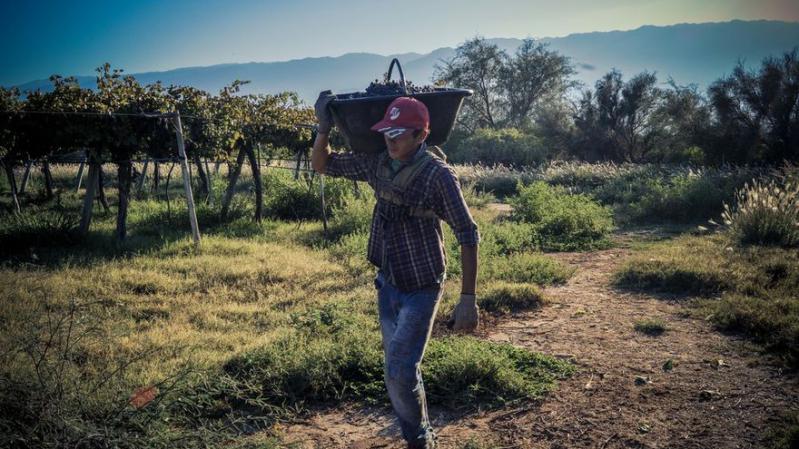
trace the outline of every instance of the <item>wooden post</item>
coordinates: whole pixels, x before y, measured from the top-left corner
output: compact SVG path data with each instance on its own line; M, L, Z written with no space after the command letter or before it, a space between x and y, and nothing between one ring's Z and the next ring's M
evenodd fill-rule
M42 165L41 169L44 176L45 184L45 191L47 199L53 198L54 195L53 190L53 183L52 176L49 164L47 160L42 161Z
M262 182L259 163L256 155L251 144L247 143L245 146L252 170L252 174L255 186L256 204L254 219L258 224L262 221L263 209L263 195Z
M194 201L191 189L191 183L188 166L180 117L180 113L176 111L173 117L176 131L177 144L181 167L190 221L195 245L199 245L200 241L200 234L195 209Z
M301 151L297 151L296 154L296 164L294 172L294 179L296 182L299 178L300 169L301 167L302 155Z
M212 205L213 203L213 181L211 172L209 169L208 161L207 157L204 161L205 166L205 170L208 181L207 187L208 189L208 195L206 200L207 204Z
M98 199L104 210L107 214L110 210L110 207L106 196L104 186L105 188L104 171L103 173L102 163L96 162L98 172L97 179L97 193Z
M229 168L228 179L228 186L222 201L221 217L224 221L227 217L227 216L231 202L235 193L235 186L240 175L246 154L245 148L244 147L240 140L236 144L239 148L239 152L234 166Z
M124 241L126 237L126 224L130 194L132 177L132 162L128 160L118 162L118 180L117 184L118 196L118 201L116 235L118 241Z
M32 161L28 160L25 165L25 167L18 191L19 194L24 194L26 189L27 184L29 179L32 163Z
M13 171L13 165L9 162L0 161L0 163L3 167L8 178L9 185L11 193L12 199L15 209L15 214L20 214L21 210L17 194L17 188L15 179Z
M76 182L76 193L79 192L82 182L85 166L85 157L80 163L79 169L77 174L75 184Z
M199 153L194 152L193 156L194 162L196 166L200 182L199 185L199 195L204 195L207 203L207 198L209 194L209 181L202 163Z
M154 161L153 174L153 180L152 191L154 191L156 195L157 198L158 194L158 190L160 185L160 163L156 161L155 163Z
M137 183L136 192L137 195L140 195L144 185L147 175L147 170L149 162L149 159L146 159L141 173Z
M83 206L80 225L80 234L85 236L88 232L92 216L92 211L96 190L99 184L99 164L90 161L89 165L88 176L86 187L86 191L83 202Z

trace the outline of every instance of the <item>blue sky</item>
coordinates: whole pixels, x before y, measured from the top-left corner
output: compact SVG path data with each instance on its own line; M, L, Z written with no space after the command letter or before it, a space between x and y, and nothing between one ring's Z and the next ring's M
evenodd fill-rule
M561 36L581 32L633 29L645 25L764 19L799 21L799 7L794 0L557 0L432 1L404 0L393 6L388 2L357 0L233 1L189 0L119 2L115 1L20 1L0 2L0 85L13 85L59 73L63 75L85 75L106 61L129 72L165 70L181 67L255 61L274 61L319 56L335 56L349 52L370 52L382 54L409 52L425 53L442 46L454 46L475 35L487 37L536 37Z

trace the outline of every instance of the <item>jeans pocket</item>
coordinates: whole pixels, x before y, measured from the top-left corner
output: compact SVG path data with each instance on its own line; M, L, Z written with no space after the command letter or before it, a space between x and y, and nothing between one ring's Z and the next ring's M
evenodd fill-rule
M374 280L374 285L376 290L380 290L385 284L385 280L382 274L378 273Z

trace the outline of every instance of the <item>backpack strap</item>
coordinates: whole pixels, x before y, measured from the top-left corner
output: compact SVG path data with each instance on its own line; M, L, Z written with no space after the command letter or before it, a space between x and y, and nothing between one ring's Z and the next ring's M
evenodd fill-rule
M387 152L382 154L378 164L375 194L377 198L393 205L402 207L407 215L422 218L436 218L437 216L433 211L429 209L406 204L402 195L427 165L435 159L441 159L441 156L445 157L438 146L429 146L426 151L410 164L404 167L395 175L391 172L389 157Z

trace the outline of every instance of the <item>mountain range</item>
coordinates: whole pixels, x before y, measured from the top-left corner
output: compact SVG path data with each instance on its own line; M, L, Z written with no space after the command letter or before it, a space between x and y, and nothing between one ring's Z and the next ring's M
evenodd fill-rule
M553 49L571 58L577 72L574 78L591 87L602 75L613 68L620 70L626 78L645 70L656 73L661 83L672 79L679 84L697 84L701 89L730 72L739 61L754 69L765 56L778 56L799 46L799 23L774 21L736 21L728 22L647 26L627 31L596 32L573 34L564 37L542 38ZM275 93L288 90L297 92L304 101L311 104L320 90L330 89L337 93L362 90L373 80L381 77L387 71L391 58L399 58L406 77L417 85L430 84L436 65L455 56L455 48L443 47L426 54L412 53L385 55L366 53L348 53L340 56L308 58L277 62L254 62L183 68L157 72L133 73L142 84L160 81L165 85L175 84L192 86L213 92L237 79L251 81L242 90L246 93ZM489 38L489 42L512 54L522 41L514 38ZM33 81L17 86L23 91L51 88L47 79ZM81 86L94 87L95 76L78 76Z

